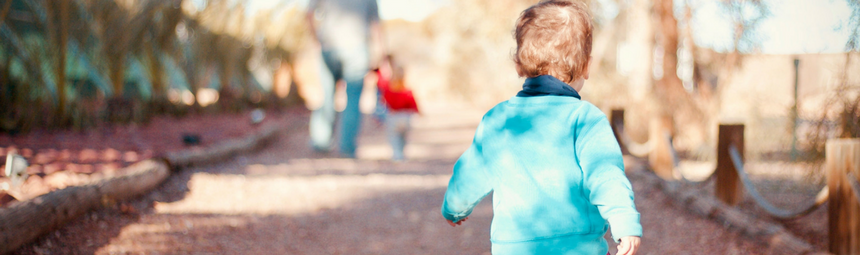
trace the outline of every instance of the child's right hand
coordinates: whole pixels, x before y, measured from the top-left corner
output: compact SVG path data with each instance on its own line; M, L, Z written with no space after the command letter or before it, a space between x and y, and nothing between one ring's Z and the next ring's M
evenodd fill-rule
M456 223L450 220L446 220L450 226L455 227L462 224L462 223L468 219L468 217L466 217L461 220L457 222Z
M617 247L618 250L617 255L635 255L641 242L641 238L637 236L627 236L620 238L621 242Z

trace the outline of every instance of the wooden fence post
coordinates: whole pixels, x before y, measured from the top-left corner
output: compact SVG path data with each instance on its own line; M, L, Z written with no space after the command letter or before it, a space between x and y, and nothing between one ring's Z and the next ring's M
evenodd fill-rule
M825 166L829 191L828 219L829 233L829 251L837 255L850 254L860 254L860 204L854 194L852 188L848 182L846 173L851 172L856 176L860 176L860 139L834 139L826 141L826 162Z
M612 128L614 132L615 137L618 142L621 149L623 155L627 155L630 154L625 145L622 141L621 133L624 129L619 129L624 126L624 109L612 109L609 120Z
M671 136L673 133L673 120L671 115L659 115L651 119L649 130L649 141L653 146L649 155L649 162L655 174L663 179L670 180L675 178L673 173L674 169L674 158L672 154L668 138L667 136Z
M737 205L743 198L743 188L739 176L730 156L729 149L730 144L734 146L742 158L744 154L744 125L740 124L721 124L719 127L717 157L715 192L715 196L723 202L731 206Z

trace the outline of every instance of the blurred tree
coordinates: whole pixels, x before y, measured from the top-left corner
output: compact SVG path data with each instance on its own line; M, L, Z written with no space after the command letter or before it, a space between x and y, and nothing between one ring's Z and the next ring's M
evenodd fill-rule
M692 42L693 29L691 24L694 11L690 1L678 2L671 0L654 0L653 9L658 22L656 22L657 57L659 65L655 69L656 82L653 90L657 104L657 114L673 118L674 125L684 129L676 129L677 135L687 140L687 145L701 144L703 148L710 148L712 143L709 127L715 126L719 112L719 98L721 85L715 84L718 91L710 91L710 86L699 93L692 93L695 86L690 86L690 90L685 89L683 82L678 76L679 59L678 55L682 39L679 27L680 23L676 17L677 4L684 4L685 13L680 13L685 16L687 44L691 49L684 49L692 54L692 70L695 83L703 83L702 70L707 63L700 63L695 57L696 47ZM734 29L731 48L718 72L720 84L728 84L731 80L731 75L741 64L741 52L755 52L759 42L755 34L760 22L769 15L769 10L763 0L721 0L721 5L729 14Z
M48 15L46 21L46 31L48 39L53 46L50 51L54 54L53 60L55 67L53 71L57 90L58 99L54 116L60 123L67 121L66 108L67 100L66 85L66 56L69 33L69 1L63 0L50 0L44 5Z
M676 126L685 128L670 128L670 130L651 130L650 138L662 140L664 133L677 134L688 139L690 144L700 144L707 143L708 135L707 130L708 122L701 108L684 88L681 79L677 76L679 43L680 36L679 29L679 23L675 16L675 4L673 0L655 0L653 9L658 20L655 24L657 33L657 48L656 53L661 61L654 72L657 80L653 88L654 98L657 108L652 114L656 121L672 121L651 127L667 127Z
M833 138L855 138L860 137L860 84L852 83L852 75L857 75L856 69L858 64L854 63L860 56L860 0L846 0L851 11L851 15L845 23L849 31L849 37L845 47L845 61L839 83L834 91L829 97L821 114L813 123L813 127L808 134L809 138L807 145L812 158L820 161L824 159L825 147L827 140Z
M0 9L0 24L1 26L4 22L11 9L12 1L13 0L5 0L5 1L2 6L2 9Z
M50 45L46 45L44 30L47 18L41 2L33 1L18 1L12 0L10 11L25 15L17 15L13 18L8 15L0 27L0 43L7 58L10 82L6 85L11 94L8 113L3 116L3 130L14 130L27 129L39 123L54 119L52 112L41 112L47 107L43 102L53 103L58 95L54 83L51 58Z
M769 8L763 0L722 0L722 7L730 13L733 29L733 37L732 46L725 62L724 71L725 80L729 81L734 70L742 65L742 52L751 53L758 51L760 44L759 38L755 36L760 22L769 17L770 13Z
M255 45L255 47L264 47L263 65L269 65L272 70L271 92L275 96L277 104L289 105L303 102L303 98L299 95L295 77L297 77L295 69L298 53L307 47L309 39L305 16L304 12L294 5L281 4L267 11L259 13L254 20L254 31L258 31L258 35L263 37L262 45Z
M253 52L282 58L289 62L301 47L303 26L290 25L272 26L278 33L270 34L263 25L252 26L246 19L243 3L229 0L207 0L194 2L205 7L201 10L190 10L184 0L0 0L0 109L0 129L9 130L13 127L62 126L83 124L78 118L96 119L106 117L109 121L116 112L124 115L123 120L137 120L138 114L148 112L145 100L152 99L164 102L170 88L189 89L194 96L201 87L212 87L243 101L253 96L258 101L264 97L260 84L252 77L248 64ZM301 19L303 13L294 11L279 16L280 20ZM184 103L193 102L185 96ZM72 124L66 120L72 115Z
M95 33L99 38L102 46L102 53L106 61L106 65L114 94L114 97L122 97L124 92L124 73L127 61L127 54L130 48L131 37L134 32L139 30L144 24L135 24L130 22L130 14L128 10L118 5L116 1L112 0L97 0L90 3L91 10L98 29Z
M848 4L852 11L852 13L847 24L850 30L850 34L849 39L846 44L846 51L852 52L850 51L856 52L860 51L860 0L846 0Z
M860 86L857 84L850 84L849 74L852 74L852 55L856 56L860 49L860 0L846 0L849 6L853 11L847 23L850 33L846 46L845 62L842 74L840 85L836 92L839 97L838 107L841 108L839 119L839 138L855 138L860 137Z
M159 1L149 0L145 6L144 10L145 16L142 16L142 21L151 23L147 26L143 35L144 39L143 49L142 53L147 61L152 85L153 99L158 100L165 100L166 86L165 86L163 66L159 57L162 53L169 53L175 51L174 42L176 35L176 28L184 16L180 7L182 0Z
M2 52L2 62L0 62L0 110L0 114L9 115L8 111L11 106L10 102L12 99L10 95L12 93L10 89L11 85L9 85L10 82L9 75L11 60L11 58L8 53ZM0 8L0 27L5 26L4 22L9 13L11 9L12 0L6 0Z

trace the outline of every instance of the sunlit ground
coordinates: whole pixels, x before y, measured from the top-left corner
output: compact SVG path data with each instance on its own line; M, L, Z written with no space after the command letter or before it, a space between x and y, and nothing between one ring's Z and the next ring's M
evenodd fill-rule
M470 143L483 111L444 105L422 105L422 115L413 117L413 127L406 150L407 162L389 162L391 152L381 128L370 118L365 119L357 159L332 158L327 155L313 153L307 147L306 126L288 132L285 138L256 155L238 158L220 166L190 169L185 180L179 180L179 197L155 202L152 214L143 214L139 220L123 227L116 236L99 249L99 253L148 251L153 252L190 251L236 252L260 254L280 253L303 254L405 254L426 251L449 253L462 250L469 254L481 254L489 251L488 230L491 211L487 202L478 207L469 225L455 230L443 222L438 208L454 162Z

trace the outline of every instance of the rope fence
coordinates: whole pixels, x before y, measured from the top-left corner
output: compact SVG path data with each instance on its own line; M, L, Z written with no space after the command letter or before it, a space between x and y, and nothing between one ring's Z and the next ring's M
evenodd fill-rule
M744 124L720 125L717 149L717 165L714 171L702 181L690 181L680 172L680 156L673 146L672 136L666 128L652 123L650 139L645 143L634 143L624 131L623 110L612 110L611 124L623 152L639 158L649 158L649 168L658 176L664 179L702 186L715 179L714 194L718 200L730 206L735 206L742 202L744 191L750 196L758 207L774 218L786 220L805 216L828 203L828 218L829 252L836 254L860 254L860 182L856 176L860 176L860 139L833 139L827 141L825 166L827 175L827 186L817 193L813 201L805 203L796 210L779 208L763 197L746 171L743 158L744 138ZM658 132L656 137L653 132Z
M623 111L613 110L613 116L612 125L613 131L624 153L641 159L646 158L655 150L654 142L650 140L643 143L638 143L629 137L625 131L623 122L623 118L618 118L619 114L623 115ZM680 167L681 160L679 154L672 145L673 143L673 138L670 132L663 132L663 137L668 145L669 152L673 168L673 176L679 177L680 180L690 185L704 186L714 179L713 171L708 177L698 181L688 179L683 173L682 171L677 171Z
M654 147L651 141L648 141L644 143L638 143L634 141L628 136L624 130L623 120L614 120L613 125L618 128L613 128L617 139L624 145L623 148L632 155L637 157L644 158L650 154Z
M807 215L825 203L828 198L828 188L824 187L817 195L814 202L803 207L799 210L788 210L779 208L775 206L763 197L758 191L754 184L745 170L743 161L735 146L729 146L729 152L735 168L746 191L754 200L758 206L765 210L769 215L782 219L791 219Z
M699 181L691 180L686 177L681 169L680 163L681 161L679 154L675 149L673 145L673 138L670 133L664 131L664 136L668 145L669 152L673 162L673 174L678 177L682 181L689 185L692 185L700 187L704 186L710 183L714 179L716 171L712 171L707 177Z

